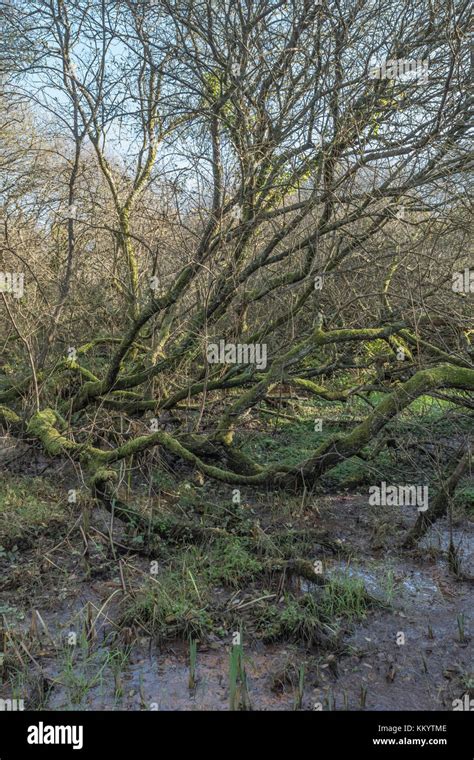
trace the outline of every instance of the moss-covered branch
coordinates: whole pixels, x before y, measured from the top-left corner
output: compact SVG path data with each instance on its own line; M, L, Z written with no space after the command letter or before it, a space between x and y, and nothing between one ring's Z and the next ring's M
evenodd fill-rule
M21 423L21 419L14 411L3 405L0 405L0 424L7 426L16 426Z
M441 387L448 388L456 388L462 390L474 390L474 370L455 367L451 365L441 365L428 370L421 370L404 383L399 385L392 393L384 398L366 419L347 435L337 436L322 444L311 457L294 469L294 476L307 482L316 479L329 469L348 458L358 453L366 444L370 442L387 423L409 405L419 396Z
M101 450L88 445L75 443L64 436L54 427L57 422L57 415L50 409L35 414L29 423L28 432L39 439L48 453L53 456L67 453L95 466L115 463L123 459L156 446L162 446L170 453L194 466L210 478L230 484L252 484L256 485L274 482L287 483L311 483L337 464L358 453L366 444L370 442L387 423L421 395L443 387L474 391L474 371L445 364L428 370L421 370L383 399L369 416L348 434L335 436L321 444L309 458L294 467L280 464L252 474L243 474L208 464L165 431L159 431L143 436L139 436L116 448L108 451Z

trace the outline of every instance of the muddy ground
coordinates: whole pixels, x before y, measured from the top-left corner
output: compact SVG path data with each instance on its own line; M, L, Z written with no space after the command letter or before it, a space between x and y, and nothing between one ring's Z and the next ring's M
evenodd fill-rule
M275 514L274 500L260 495L257 503L243 503L268 536L277 529L325 531L334 543L328 552L317 542L305 555L313 562L321 560L324 579L339 574L362 581L372 603L358 615L335 615L337 646L294 638L266 642L250 613L266 604L266 596L278 607L289 589L297 601L316 594L317 584L276 571L266 575L264 581L212 587L212 603L229 613L218 628L197 637L196 679L190 686L189 647L186 636L163 640L153 634L153 627L123 616L150 572L150 554L140 546L135 552L129 532L101 506L93 508L85 532L82 506L72 503L64 507L65 517L47 519L9 544L4 538L0 558L0 611L3 621L4 652L0 698L23 698L26 709L229 710L229 656L237 627L242 636L246 682L245 708L257 710L451 710L455 699L473 691L471 622L474 566L474 527L466 517L458 518L451 529L446 519L437 523L415 551L401 550L400 541L416 517L413 507L372 507L365 494L311 495L298 510ZM460 571L455 575L447 560L450 531L457 550ZM67 477L59 469L51 479L55 488L64 477L61 494L67 486ZM42 462L35 462L37 475L44 469ZM160 582L162 561L153 582Z

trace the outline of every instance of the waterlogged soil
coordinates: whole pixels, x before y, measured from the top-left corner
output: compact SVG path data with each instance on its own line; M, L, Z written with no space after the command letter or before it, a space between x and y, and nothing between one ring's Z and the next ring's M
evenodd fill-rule
M400 550L399 541L416 517L412 508L391 508L389 512L369 506L366 497L359 495L317 496L297 517L290 518L293 528L322 528L349 550L344 557L321 556L325 575L346 573L361 580L372 597L381 601L361 619L340 621L344 629L343 644L336 653L296 643L264 644L249 633L244 633L247 708L258 710L452 710L453 700L472 692L472 625L474 558L474 525L463 517L451 530L445 520L438 522L415 551ZM36 546L0 557L0 612L11 643L24 666L21 671L8 671L0 688L0 698L24 698L27 709L152 710L229 710L229 655L232 643L232 630L209 636L198 644L195 684L190 686L188 643L174 640L158 647L145 629L131 630L118 625L130 574L148 573L149 560L121 549L122 529L118 521L115 525L116 557L111 559L106 549L110 517L99 509L92 516L91 529L101 541L89 555L88 573L84 558L84 546L77 527L51 534L43 533ZM450 535L457 549L461 571L457 577L449 568L447 558ZM70 633L82 629L88 634L75 647L67 640ZM302 595L316 592L311 583L300 581L296 592ZM297 694L300 664L304 663L304 692ZM255 589L238 589L241 599L255 597ZM119 649L128 653L122 661L114 656ZM272 519L263 509L262 522Z

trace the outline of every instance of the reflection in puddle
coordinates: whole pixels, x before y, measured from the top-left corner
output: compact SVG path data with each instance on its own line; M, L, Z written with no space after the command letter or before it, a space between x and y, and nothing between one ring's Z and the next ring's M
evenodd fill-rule
M117 680L109 670L105 670L101 679L91 687L79 702L73 702L74 691L63 683L63 674L56 673L56 683L48 702L48 709L136 710L166 711L171 710L227 710L229 706L229 646L224 643L218 650L198 651L197 668L197 683L194 689L189 689L189 667L184 647L179 643L175 649L150 656L141 657L137 652L131 657L120 678L120 692L117 696ZM291 689L278 693L271 690L271 672L287 660L288 652L282 647L267 646L263 651L250 651L245 661L251 707L256 710L294 710L295 696ZM81 673L81 665L76 667L78 680L93 676L93 672Z

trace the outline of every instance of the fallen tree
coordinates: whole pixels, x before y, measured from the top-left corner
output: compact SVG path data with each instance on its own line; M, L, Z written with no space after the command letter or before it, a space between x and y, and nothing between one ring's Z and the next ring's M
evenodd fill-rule
M159 451L207 478L231 485L310 489L339 464L383 446L377 436L419 398L438 398L448 388L448 403L469 414L474 383L470 290L456 292L452 275L465 269L470 217L464 201L469 129L467 7L462 1L432 17L412 7L407 17L396 2L386 2L380 19L368 3L338 5L299 1L284 10L264 0L243 13L227 2L114 4L107 20L95 5L79 1L52 7L33 1L27 18L14 8L7 22L31 51L27 67L8 71L8 93L26 128L28 141L8 132L5 156L8 169L1 264L12 271L27 260L29 280L24 300L2 291L4 315L1 330L5 369L0 379L0 423L15 437L37 442L48 456L75 460L85 469L94 492L107 507L113 500L116 467ZM363 415L345 431L328 435L299 462L270 464L246 453L238 440L265 400L296 390L316 403L349 406L360 400ZM437 52L428 79L375 76L369 62L383 50L391 61L426 60L426 38ZM42 113L48 112L54 137L40 131ZM112 50L123 50L121 80ZM84 28L90 30L79 51L77 44ZM222 342L223 355L209 349ZM26 165L31 182L21 183ZM365 29L374 29L369 44Z

